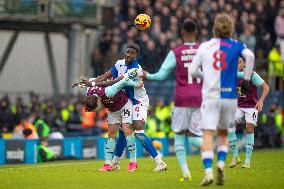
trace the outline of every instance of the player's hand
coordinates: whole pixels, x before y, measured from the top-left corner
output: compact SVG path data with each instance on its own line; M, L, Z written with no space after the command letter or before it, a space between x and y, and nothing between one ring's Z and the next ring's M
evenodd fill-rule
M86 87L85 84L84 84L80 82L76 82L72 84L72 88L77 87L81 88Z
M148 73L148 72L143 70L143 73L142 78L144 79L148 79L146 77Z
M256 105L255 107L258 111L262 111L263 105L263 101L261 100L259 100Z
M72 88L77 87L79 87L79 82L76 82L72 84Z
M241 86L241 92L242 94L246 94L249 90L250 85L250 81L244 80L244 81Z
M138 83L138 87L142 88L143 86L144 88L144 84L142 80L141 79Z
M84 87L92 87L92 82L89 82L91 81L84 79L80 79L82 80L78 83L79 87L83 88Z

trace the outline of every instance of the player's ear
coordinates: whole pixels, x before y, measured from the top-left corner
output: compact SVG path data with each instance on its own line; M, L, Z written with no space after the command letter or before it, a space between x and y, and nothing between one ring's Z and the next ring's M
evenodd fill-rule
M138 58L138 53L139 52L135 51L135 59Z

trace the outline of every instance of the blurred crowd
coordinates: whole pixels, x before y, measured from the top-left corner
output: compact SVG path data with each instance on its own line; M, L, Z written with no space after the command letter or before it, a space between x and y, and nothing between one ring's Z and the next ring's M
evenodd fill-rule
M97 136L103 133L107 130L107 110L104 108L98 112L85 112L83 105L83 97L79 95L75 97L69 98L64 97L60 98L40 98L38 94L31 93L28 102L24 103L24 100L18 96L13 104L7 95L0 99L0 137L2 133L5 138L41 138L50 137L61 138L65 136L79 135L81 136L86 135Z
M98 112L85 112L82 102L83 97L79 95L68 99L64 98L60 98L56 99L52 98L40 98L37 94L31 93L29 101L25 103L21 97L17 97L13 104L7 95L0 99L0 138L2 133L3 138L30 139L39 139L43 138L60 139L71 136L106 136L107 132L107 110L103 108ZM258 126L256 129L256 141L258 141L258 147L275 147L281 145L281 140L284 123L284 113L281 107L274 104L272 104L268 112L259 115ZM161 98L154 101L150 107L148 112L148 116L145 127L145 131L148 136L152 138L162 138L166 137L173 138L173 133L171 130L171 110L173 106L173 102L168 102ZM239 133L243 133L244 124L238 127Z
M182 43L180 31L184 19L189 18L193 19L198 25L198 41L202 42L212 37L212 29L214 17L217 13L223 11L229 14L232 18L235 24L235 29L234 38L238 39L245 43L247 47L254 51L259 62L256 70L272 77L271 84L276 86L271 89L283 90L283 63L284 55L281 56L280 50L281 42L284 36L284 1L274 0L207 0L174 0L170 1L164 0L116 0L113 9L113 17L108 19L104 18L102 23L105 27L101 32L97 46L93 51L91 59L94 72L96 76L101 74L108 69L115 63L117 59L123 57L124 50L127 42L134 41L139 44L142 50L139 59L140 63L144 69L153 72L157 71L169 50ZM135 28L133 21L139 13L146 13L152 18L152 27L146 31L140 31ZM279 79L273 80L275 76ZM284 43L282 48L284 50Z

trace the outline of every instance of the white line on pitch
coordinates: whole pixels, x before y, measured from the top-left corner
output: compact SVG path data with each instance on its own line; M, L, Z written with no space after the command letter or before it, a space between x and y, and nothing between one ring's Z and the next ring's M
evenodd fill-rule
M12 169L13 171L13 169L17 170L22 169L31 169L45 167L52 167L61 166L65 166L80 164L89 164L92 162L80 162L76 163L60 163L56 164L44 165L31 166L25 167L14 167L4 168L0 168L0 171L10 170Z

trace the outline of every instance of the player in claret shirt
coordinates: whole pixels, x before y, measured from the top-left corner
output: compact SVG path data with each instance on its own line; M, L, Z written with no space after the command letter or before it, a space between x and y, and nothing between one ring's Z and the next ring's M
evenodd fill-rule
M161 81L167 78L167 77L175 68L176 74L176 86L174 102L174 106L172 110L172 129L175 133L174 140L174 146L175 152L183 174L183 176L179 181L184 181L191 180L191 174L188 167L186 159L185 140L187 136L190 145L200 148L202 140L202 132L200 127L201 119L200 113L201 99L202 101L201 94L202 83L200 78L192 78L188 73L191 68L192 60L195 55L198 48L199 44L195 42L197 29L196 25L193 21L188 19L183 23L182 36L185 43L175 48L169 52L160 69L157 73L151 74L144 72L144 77L149 80L156 81Z
M244 75L245 63L243 59L239 57L238 74L238 86L237 90L238 96L238 106L235 119L237 123L241 122L243 117L245 117L246 123L246 128L245 132L246 140L245 145L246 157L245 162L241 168L250 168L250 161L253 149L254 143L254 129L257 125L257 120L258 112L262 110L263 103L269 91L269 87L261 77L255 72L253 72L250 87L246 92L242 90L242 84L244 81ZM233 157L233 158L229 166L231 168L236 166L241 161L238 155L238 151L237 138L235 132L235 126L229 128L228 133L228 138ZM258 101L257 92L257 88L262 87L262 92L261 96Z
M101 171L112 171L113 169L112 163L111 163L115 149L116 141L116 135L118 130L120 126L125 134L127 148L130 155L130 162L128 167L128 171L134 171L131 168L133 164L136 164L136 148L135 139L132 126L132 103L125 92L121 91L121 87L128 86L142 87L143 83L136 82L125 78L109 87L92 86L95 84L84 80L73 84L73 87L88 87L87 91L87 95L84 100L85 108L86 111L95 111L98 106L99 101L109 110L108 117L108 137L105 148L105 162L102 168L98 169Z

